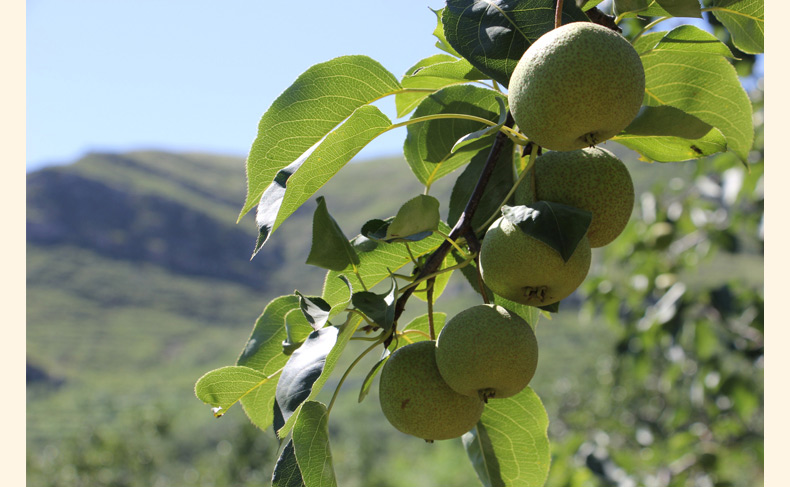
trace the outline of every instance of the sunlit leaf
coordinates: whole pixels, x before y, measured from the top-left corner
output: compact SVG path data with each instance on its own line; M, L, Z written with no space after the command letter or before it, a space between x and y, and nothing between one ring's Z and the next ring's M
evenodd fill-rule
M711 12L727 29L731 33L733 44L741 51L752 54L762 53L764 49L764 0L713 0L711 7Z
M343 124L287 166L278 171L269 185L263 192L257 207L256 222L259 232L254 251L256 254L275 230L309 198L328 181L366 145L372 140L390 128L392 122L375 106L363 106L353 112Z
M492 400L488 403L476 428L463 436L463 442L470 460L482 484L489 487L542 487L548 475L551 458L547 429L549 423L547 414L539 398L529 386L520 393L509 398Z
M751 148L754 135L751 103L742 86L735 70L726 57L732 55L726 47L712 35L693 26L686 25L677 28L665 34L655 46L641 54L646 76L646 88L645 104L649 106L669 105L681 110L716 128L724 135L729 149L745 161Z
M276 173L299 158L358 108L400 89L397 79L379 63L369 57L356 55L339 57L313 66L307 70L273 102L261 119L258 128L258 135L253 144L247 160L247 197L240 218L258 203L264 191L274 180Z
M295 455L301 472L305 487L335 487L337 484L334 471L329 443L328 418L329 414L326 407L321 403L314 401L308 401L303 404L293 429L292 435Z

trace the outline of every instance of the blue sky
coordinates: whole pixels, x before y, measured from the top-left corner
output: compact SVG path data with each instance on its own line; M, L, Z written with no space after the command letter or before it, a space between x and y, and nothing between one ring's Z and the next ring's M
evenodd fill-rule
M123 151L137 149L202 151L245 156L256 134L258 121L273 100L310 66L346 54L364 54L373 58L399 77L418 60L438 52L432 33L437 20L429 8L442 8L444 0L416 0L393 2L362 0L304 1L297 4L251 0L222 2L199 0L103 0L27 0L27 170L47 165L72 162L89 151ZM405 128L386 133L367 146L358 159L401 153ZM386 100L377 105L394 121L393 100Z
M27 170L49 164L71 162L88 151L121 151L142 148L207 151L245 156L256 134L258 120L274 99L311 65L345 54L365 54L380 62L398 77L416 61L437 52L432 34L437 19L428 7L441 8L443 0L393 2L362 0L288 2L175 0L157 1L27 0ZM371 143L360 158L400 152L404 134L394 131ZM392 101L380 105L391 119L395 117Z

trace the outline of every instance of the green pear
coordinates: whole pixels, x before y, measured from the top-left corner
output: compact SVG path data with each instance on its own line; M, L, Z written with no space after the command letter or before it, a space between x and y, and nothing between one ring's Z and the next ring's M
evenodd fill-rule
M582 283L588 273L591 261L591 248L586 234L580 241L569 259L566 263L558 251L541 241L527 234L504 217L500 217L488 229L482 242L480 253L480 271L485 284L496 294L515 302L532 306L546 306L557 302L567 297Z
M566 151L592 146L606 140L620 132L635 118L644 98L645 86L644 68L637 52L625 38L611 29L589 22L574 22L549 31L534 42L525 52L512 73L508 88L509 108L520 130L533 142L549 150Z
M595 248L607 245L622 233L630 218L634 204L634 188L632 179L627 168L616 156L606 149L595 147L566 152L550 151L537 158L535 164L536 199L561 203L592 212L592 219L587 236L591 247Z
M483 399L504 398L517 394L529 384L536 370L538 357L538 343L532 328L525 320L515 313L495 304L481 304L461 311L446 323L437 339L436 360L439 371L447 384L458 393Z
M436 364L436 341L428 340L407 345L394 351L382 369L379 387L379 397L382 410L389 422L400 431L430 441L459 437L473 428L483 414L484 402L479 398L466 396L453 391L441 377Z

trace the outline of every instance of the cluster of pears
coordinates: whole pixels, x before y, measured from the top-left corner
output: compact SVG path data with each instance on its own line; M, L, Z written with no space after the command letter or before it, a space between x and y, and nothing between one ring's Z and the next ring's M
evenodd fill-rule
M385 417L399 431L430 441L459 437L473 428L481 417L486 403L490 400L513 396L525 388L531 380L537 367L538 351L537 340L530 325L518 315L498 305L482 304L465 309L447 322L437 339L412 343L395 350L382 369L379 388L380 404Z
M552 30L535 41L521 58L510 79L508 96L510 108L519 129L535 144L550 150L535 160L531 200L559 203L588 211L593 215L587 232L566 262L554 248L522 231L519 227L502 217L490 226L483 240L480 255L480 269L485 283L494 292L512 301L532 306L548 306L566 298L583 282L589 270L591 259L591 248L601 247L613 241L624 229L630 217L634 202L633 182L625 165L611 151L594 146L621 132L637 115L644 97L645 75L639 55L627 40L611 29L588 22L575 22Z

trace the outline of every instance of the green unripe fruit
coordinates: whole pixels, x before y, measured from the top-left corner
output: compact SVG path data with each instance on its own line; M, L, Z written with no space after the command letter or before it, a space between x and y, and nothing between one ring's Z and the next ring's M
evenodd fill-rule
M547 32L532 44L523 55L511 76L508 89L509 106L513 116L520 129L531 141L550 150L567 151L592 146L608 139L620 132L635 118L644 98L645 82L644 69L639 55L626 39L611 29L589 22L574 22Z
M591 249L586 236L581 239L569 260L565 262L558 251L541 241L526 234L518 227L502 216L487 229L480 251L480 271L486 285L498 295L515 302L532 306L545 306L558 302L572 293L583 281L588 273L591 261Z
M382 411L390 423L401 432L431 441L459 437L473 428L482 415L484 404L477 396L471 397L462 395L452 390L442 378L437 368L435 356L436 342L431 340L410 344L395 350L382 369L379 387L379 395Z
M530 325L518 315L500 306L492 304L482 304L463 310L447 322L437 339L436 358L438 369L447 384L458 393L483 399L504 398L517 394L529 384L536 370L538 357L538 346L536 337Z
M608 244L621 234L628 222L632 213L634 202L634 188L632 179L625 165L611 152L602 148L587 148L566 152L551 151L537 158L535 163L536 199L561 203L592 212L592 219L587 236L591 247L598 248Z

